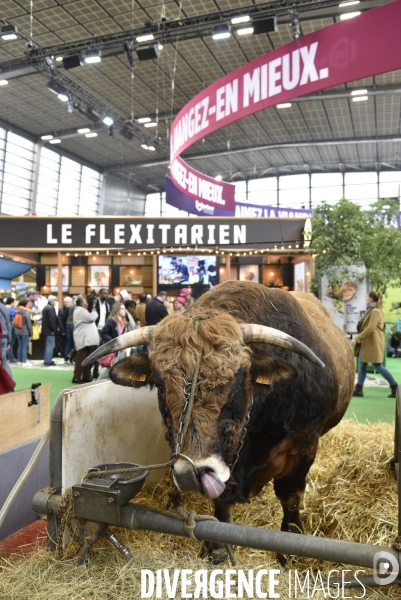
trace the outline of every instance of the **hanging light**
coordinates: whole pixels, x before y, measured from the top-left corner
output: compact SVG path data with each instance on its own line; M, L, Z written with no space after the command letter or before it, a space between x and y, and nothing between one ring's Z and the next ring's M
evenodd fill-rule
M99 63L101 60L101 55L99 50L89 50L85 52L85 56L84 60L86 64L90 64Z
M1 28L1 36L3 40L13 40L17 39L17 33L18 29L14 25L8 24L10 25L3 25Z
M212 38L215 40L225 39L230 37L231 35L231 26L227 24L219 24L214 27L212 33Z
M60 83L56 80L52 78L48 81L47 85L47 89L53 93L56 94L59 99L64 102L67 102L69 98L68 90Z

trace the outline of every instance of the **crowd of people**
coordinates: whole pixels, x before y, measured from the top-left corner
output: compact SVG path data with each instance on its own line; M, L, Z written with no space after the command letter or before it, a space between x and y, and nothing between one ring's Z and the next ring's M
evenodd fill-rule
M97 292L93 291L86 296L65 297L61 307L57 307L57 298L51 294L45 297L39 292L29 292L26 297L16 300L10 296L0 301L0 330L1 342L0 365L8 376L8 391L12 391L15 385L9 363L19 367L33 366L28 360L28 353L31 354L30 343L40 337L44 337L44 348L43 367L55 366L54 356L63 357L65 366L74 365L73 384L89 382L99 377L99 362L94 363L92 373L90 366L82 367L82 361L99 346L127 332L146 325L154 325L173 312L182 313L194 303L190 289L185 287L171 305L167 292L161 290L156 297L143 293L139 295L138 303L128 292L124 300L120 294L111 297L108 290L104 288ZM101 365L107 367L102 376L107 376L108 369L123 356L115 355L106 359ZM141 346L133 351L137 353L148 352L147 346Z

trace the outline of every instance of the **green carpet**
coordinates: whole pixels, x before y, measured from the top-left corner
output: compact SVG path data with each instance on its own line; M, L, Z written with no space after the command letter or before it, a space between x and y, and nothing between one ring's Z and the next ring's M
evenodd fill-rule
M31 384L39 382L43 385L46 384L51 384L50 396L51 398L51 405L52 407L57 397L61 391L70 386L73 375L73 371L66 368L66 371L58 370L52 370L43 368L39 369L31 368L25 368L11 367L14 380L16 383L15 391L23 389L30 388Z
M388 398L390 391L390 387L368 387L364 386L364 398L352 398L350 405L344 418L353 419L361 423L371 423L379 421L394 423L395 409L395 399ZM27 388L33 383L40 382L43 384L52 384L51 391L51 407L58 395L62 390L70 386L73 375L73 370L52 370L29 368L11 368L16 382L16 390ZM388 368L397 382L401 384L401 359L387 359L386 367Z

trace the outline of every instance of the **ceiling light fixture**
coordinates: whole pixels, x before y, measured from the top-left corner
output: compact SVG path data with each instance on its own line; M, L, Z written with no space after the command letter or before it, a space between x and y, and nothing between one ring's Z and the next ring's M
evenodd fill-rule
M360 96L368 94L366 89L361 89L359 90L354 90L351 92L351 96Z
M216 175L215 178L215 180L220 181L222 180L222 175Z
M56 94L59 99L64 102L67 102L69 97L68 92L68 90L60 83L56 80L51 78L47 84L47 89L53 93Z
M244 35L253 34L254 30L254 28L252 27L248 27L246 28L239 29L235 32L239 35Z
M364 96L356 96L352 98L352 101L355 102L367 101L368 100L368 96L366 95Z
M157 125L157 123L155 122L149 122L144 124L144 127L149 128L156 127Z
M108 116L105 116L103 119L103 123L109 127L112 125L113 125L114 122L112 118Z
M341 21L350 19L360 15L361 13L360 11L356 11L356 12L345 13L340 15L340 19Z
M85 134L85 137L89 138L96 137L97 137L98 134L95 132L92 132Z
M99 50L89 50L85 52L85 56L84 60L86 64L93 64L101 62L101 55Z
M360 0L351 0L347 2L343 2L339 4L339 7L342 8L347 7L353 5L355 5L360 3Z
M81 134L85 134L90 132L90 128L81 128L77 130L77 133Z
M49 140L49 143L52 144L56 144L61 143L61 139L55 138L57 139L53 139Z
M53 135L48 134L50 135L45 135L41 136L41 139L45 141L47 141L53 139Z
M138 36L136 39L136 40L138 43L150 41L155 39L154 38L153 34L145 34L147 35Z
M143 149L148 150L148 145L146 143L142 143L141 146Z
M63 60L63 56L57 56L55 59L56 62L61 62Z
M277 104L276 107L280 109L287 108L288 108L292 106L291 103L279 103L281 104Z
M236 25L234 24L239 24L249 22L250 20L250 16L248 15L242 15L244 16L235 17L231 19L231 24Z
M18 28L13 25L3 25L1 28L1 36L3 40L13 40L17 39L17 34Z
M230 25L226 24L219 24L214 27L212 31L212 38L215 40L219 40L229 38L231 35L231 29Z
M143 118L139 118L138 117L137 122L142 124L146 123L151 122L151 118L147 117L141 117Z
M148 150L151 151L155 151L156 147L155 149L155 146L151 145L149 147L148 145Z
M3 86L8 85L8 80L4 79L3 79L1 80L0 81L0 86Z

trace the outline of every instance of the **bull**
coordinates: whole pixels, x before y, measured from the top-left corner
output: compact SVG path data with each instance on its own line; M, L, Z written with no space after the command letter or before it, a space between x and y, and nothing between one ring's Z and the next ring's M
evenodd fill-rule
M353 392L355 372L353 354L345 334L336 326L326 308L311 294L270 289L256 283L231 281L220 285L206 293L186 313L169 315L156 326L129 332L97 349L86 361L91 362L108 353L143 344L150 344L149 354L131 356L116 363L109 372L113 383L137 388L148 385L157 388L159 407L172 453L176 460L172 471L175 482L180 491L195 491L214 500L216 517L223 522L232 522L232 503L243 503L259 493L265 484L273 480L275 493L283 508L282 531L302 532L303 528L299 510L306 484L306 478L317 451L319 438L336 425L344 415ZM225 551L221 545L207 543L205 550L216 564L225 558ZM187 401L193 401L189 415Z

